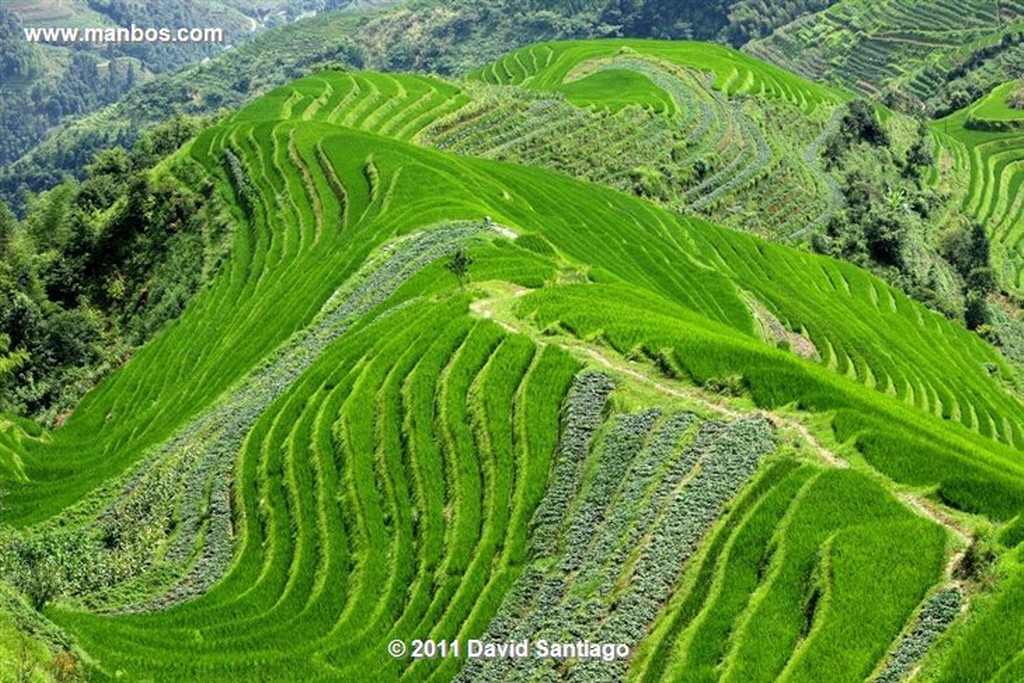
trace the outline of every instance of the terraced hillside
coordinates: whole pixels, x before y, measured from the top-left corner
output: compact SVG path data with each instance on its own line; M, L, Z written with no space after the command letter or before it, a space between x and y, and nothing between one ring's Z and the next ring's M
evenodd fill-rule
M984 224L993 239L993 254L1001 282L1011 291L1024 292L1024 143L1024 112L1007 107L1006 98L1014 83L1006 83L973 105L931 125L946 151L941 175L958 196L962 210ZM941 177L937 170L935 178Z
M645 40L539 44L516 52L469 76L491 84L520 86L527 91L507 104L500 95L485 97L429 131L431 143L450 151L552 168L661 201L669 207L747 231L785 239L801 234L826 219L835 207L835 190L819 164L820 143L832 125L832 112L844 96L726 48L697 43L653 43Z
M966 62L973 53L988 46L998 45L1004 36L1019 33L1024 27L1024 5L1013 0L844 0L819 13L804 16L763 39L751 42L743 48L751 54L807 77L840 83L869 96L882 94L890 86L903 94L923 100L935 95L946 81L948 75Z
M176 321L88 395L60 430L42 433L13 420L0 430L0 469L7 489L0 571L21 597L3 602L12 619L76 650L96 680L531 680L555 675L574 680L864 680L922 664L938 680L1013 680L1020 667L1024 483L1024 401L1010 388L1014 372L987 343L860 269L673 212L633 196L543 169L432 149L452 126L466 131L491 94L510 88L411 76L327 72L281 87L206 131L160 170L173 180L201 170L235 209L236 228L230 260ZM548 45L533 51L546 69L479 78L517 82L528 104L543 87L566 88L568 102L625 102L622 81L636 86L637 101L683 118L690 111L670 85L694 73L664 73L641 56L644 47L612 43L568 64ZM747 59L683 44L675 59L700 59L717 79L701 97L730 107L714 93L760 92L812 117L836 96ZM419 638L468 643L468 639L621 642L630 650L625 658L490 660L394 656L388 645ZM983 598L961 558L973 535L984 533L1002 556ZM593 65L566 83L563 74L583 63ZM464 275L452 254L472 257ZM943 646L920 660L936 637Z

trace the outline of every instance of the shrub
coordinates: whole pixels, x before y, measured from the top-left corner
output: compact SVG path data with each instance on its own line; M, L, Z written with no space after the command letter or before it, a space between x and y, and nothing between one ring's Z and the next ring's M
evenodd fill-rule
M736 397L744 395L746 391L745 381L742 375L734 374L729 375L710 377L705 380L704 387L707 391L723 395Z
M980 538L975 538L964 553L954 570L954 575L958 578L983 583L987 583L992 579L991 572L998 556L988 541Z
M450 272L452 272L461 284L465 284L469 278L469 266L473 263L473 259L469 252L463 248L458 248L450 254L445 266Z
M1008 95L1006 101L1008 106L1014 109L1024 110L1024 81L1017 81Z
M849 103L842 120L842 127L846 137L852 141L866 142L874 146L883 147L889 145L889 135L877 118L873 105L866 100L858 99Z
M50 666L50 670L57 683L73 683L84 680L84 671L78 658L69 650L56 655L53 659Z
M987 303L983 294L976 291L969 291L966 297L965 319L965 323L968 329L972 330L976 330L990 322L990 317Z

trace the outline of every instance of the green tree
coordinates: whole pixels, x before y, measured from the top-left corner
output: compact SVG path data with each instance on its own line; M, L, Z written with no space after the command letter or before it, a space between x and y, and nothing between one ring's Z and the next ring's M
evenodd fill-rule
M990 267L991 249L991 244L983 225L975 222L969 225L961 225L946 233L943 237L940 244L940 253L966 281L970 279L971 273L977 269Z
M468 269L473 262L473 258L465 249L460 247L451 253L445 267L452 272L461 284L465 284L469 279Z
M869 253L874 261L882 265L898 267L903 267L903 252L907 232L906 225L891 211L887 211L880 214L876 213L864 224L864 233Z
M921 174L922 169L932 166L935 160L932 152L928 144L928 133L926 124L923 122L919 122L917 139L907 152L904 167L904 177L919 178Z
M29 215L25 222L28 233L35 242L35 249L41 252L50 249L59 249L64 246L70 236L69 225L69 216L76 191L76 185L72 180L60 185L49 191L41 194L30 203Z
M9 410L5 398L8 394L8 389L16 372L28 359L28 354L23 351L10 351L10 336L0 333L0 410Z
M874 146L881 147L888 146L890 141L888 133L878 119L873 105L866 100L858 99L850 102L842 120L842 128L847 137L853 141L866 142Z

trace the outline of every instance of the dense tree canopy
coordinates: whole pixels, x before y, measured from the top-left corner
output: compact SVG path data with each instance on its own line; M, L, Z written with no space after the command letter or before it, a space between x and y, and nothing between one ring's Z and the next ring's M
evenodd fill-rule
M118 147L99 153L81 182L69 181L31 199L26 218L21 222L0 202L0 380L10 384L1 410L53 419L91 385L94 379L181 311L192 292L199 286L206 263L216 256L225 225L209 209L209 186L198 180L187 190L168 175L154 177L149 169L195 134L197 122L178 117L144 135L131 151ZM187 164L180 172L188 175Z

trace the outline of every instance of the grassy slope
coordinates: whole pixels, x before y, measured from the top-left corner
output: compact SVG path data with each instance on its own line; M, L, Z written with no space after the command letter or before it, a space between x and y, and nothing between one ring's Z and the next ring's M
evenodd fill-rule
M820 104L835 104L843 99L843 95L828 87L807 81L781 69L727 47L705 43L682 41L607 40L580 42L542 43L518 51L470 75L495 83L526 84L535 89L560 88L568 73L582 62L615 56L625 49L714 73L714 86L728 94L760 94L788 100L810 112Z
M538 344L543 330L571 335L631 356L654 355L696 385L739 374L757 406L823 412L840 440L850 440L874 468L908 486L934 492L943 502L1004 521L1024 508L1022 404L997 379L1009 370L985 343L858 269L665 212L645 202L539 170L443 154L352 129L362 128L408 138L452 107L469 101L454 86L425 78L325 73L275 91L199 137L187 151L228 187L221 150L231 148L242 162L251 192L234 187L248 230L238 230L231 267L193 302L182 318L91 393L59 433L19 446L28 483L13 486L5 519L22 528L58 515L82 525L121 493L117 478L132 472L144 454L202 413L278 346L288 347L373 250L400 235L486 215L529 239L490 241L473 246L475 282L504 281L533 289L516 306L520 335L469 314L467 293L436 263L406 279L385 307L392 314L366 316L322 353L259 417L235 459L233 531L240 545L227 578L199 599L153 615L103 616L60 606L48 609L107 670L162 678L220 680L260 673L271 676L397 676L405 665L384 656L383 644L393 637L411 637L440 622L436 635L470 637L482 630L521 569L529 516L548 465L557 426L557 405L578 362ZM869 475L821 474L821 495L846 507L833 518L803 505L779 531L785 547L759 596L738 612L747 628L775 627L786 642L802 642L800 575L823 547L840 582L823 585L824 605L860 604L877 623L852 660L832 663L841 679L869 669L939 572L942 533L898 505ZM822 674L836 642L848 639L850 612L844 608L816 619L804 644L770 651L743 637L733 642L730 669L738 677L757 663L801 677ZM781 321L814 341L822 360L808 361L761 341L743 292L760 299ZM911 550L891 539L929 538L912 572L891 578L901 591L898 603L875 599L877 558ZM773 70L740 63L765 90L809 104L819 91L799 92ZM534 420L509 422L510 407L530 398L547 403ZM868 509L896 525L881 535L862 523ZM828 492L843 477L858 483L839 486L851 498L843 504ZM416 669L416 679L452 673L448 666ZM850 526L830 542L826 531Z
M80 45L73 47L62 42L23 46L37 65L32 75L19 83L0 83L0 94L33 89L38 93L31 98L5 97L5 106L25 110L23 114L39 120L37 126L6 139L11 148L3 151L4 164L12 164L49 137L49 128L71 125L73 121L90 121L92 112L112 104L126 93L128 85L123 82L115 89L105 82L111 70L122 80L130 62L139 84L149 81L158 73L166 73L223 53L222 46L201 45L191 46L118 45L108 48ZM174 11L165 13L156 5L122 3L112 10L107 3L92 3L81 0L45 0L41 2L17 1L3 3L19 20L23 28L56 27L107 28L132 24L142 27L216 27L224 30L224 45L242 44L260 25L248 15L254 15L256 6L215 0L176 2ZM87 55L103 83L83 83L79 80L65 80L72 57ZM80 89L97 88L93 98L84 98ZM93 130L94 135L108 134L107 140L118 140L110 131ZM64 115L56 119L49 116L51 111L63 111ZM23 41L20 29L12 40ZM71 104L60 99L70 95Z
M621 88L613 93L593 78L632 69L633 74L647 74L634 58L639 55L713 74L713 87L731 97L747 96L764 110L752 119L772 148L767 155L756 155L748 151L757 144L743 130L745 115L741 109L720 109L714 117L692 112L708 105L698 99L682 100L672 86L690 93L700 93L700 85L675 76L676 81L636 82L635 100L665 111L665 98L675 103L675 119L684 139L691 141L712 130L717 158L742 162L715 169L709 181L677 191L689 201L667 203L674 208L698 212L713 221L783 240L806 233L808 227L828 217L830 185L808 160L816 158L819 144L781 111L769 108L767 103L781 101L804 112L803 120L813 120L815 109L827 115L846 95L722 47L699 48L687 43L660 44L643 41L601 41L587 43L548 43L520 50L471 75L491 83L516 83L536 93L563 93L569 101L581 106L621 108L629 98ZM995 259L1001 285L1018 293L1022 286L1020 247L1024 201L1019 190L1021 160L1019 118L1003 101L1012 84L1007 83L963 112L933 124L933 130L953 136L939 136L939 144L953 148L942 167L941 184L952 196L945 210L961 212L984 223L995 244ZM496 157L561 168L559 161L550 154L544 136L539 136L540 154L509 153L504 137ZM690 142L680 166L705 161L703 145ZM811 201L796 191L779 190L796 182L798 188L814 190ZM463 143L455 149L487 154L487 147ZM573 137L574 149L586 149L587 135ZM595 179L621 188L624 182L614 177ZM619 124L614 117L598 124L609 129ZM883 28L890 19L877 17L871 20ZM569 169L577 175L586 175L586 166ZM751 216L751 202L762 209L760 215ZM536 129L544 129L544 118L537 116ZM628 150L609 157L628 158ZM523 123L506 123L510 129ZM658 158L644 148L649 158ZM498 126L484 130L502 131Z
M1012 108L1007 102L1007 98L1015 87L1019 87L1019 81L1011 81L996 88L987 96L973 106L972 113L978 120L995 122L1012 121L1024 118L1024 110Z
M253 97L290 79L304 67L295 55L308 59L315 54L317 61L345 57L351 45L351 36L360 22L373 15L372 6L366 11L340 11L304 19L260 33L207 62L189 65L171 74L162 74L130 91L121 99L98 110L61 124L19 158L3 168L4 188L13 196L18 183L25 179L32 188L45 188L55 185L68 169L69 159L79 159L78 167L87 164L97 151L123 139L132 140L143 130L177 115L215 115L223 108L236 108Z

